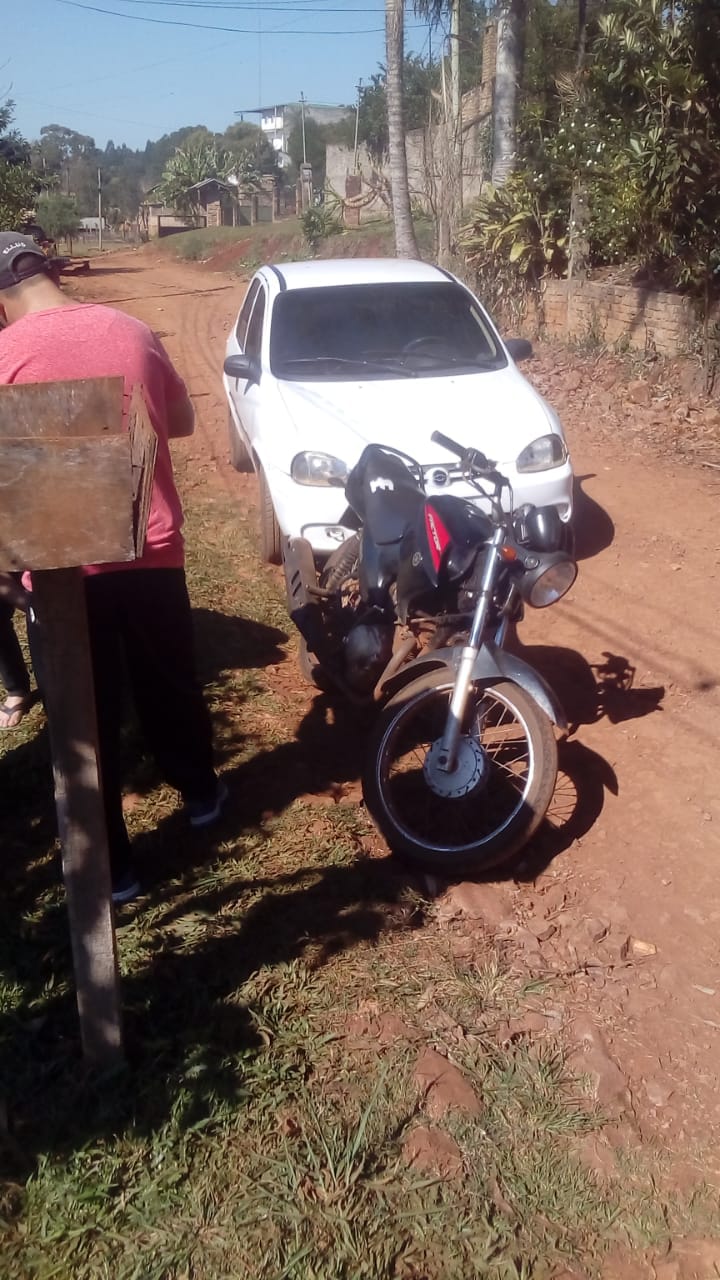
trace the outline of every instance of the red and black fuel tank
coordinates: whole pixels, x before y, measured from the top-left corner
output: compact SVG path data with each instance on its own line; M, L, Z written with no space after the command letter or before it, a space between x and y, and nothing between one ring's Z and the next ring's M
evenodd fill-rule
M489 518L472 503L451 495L440 495L425 499L412 524L407 531L400 546L397 573L397 612L403 622L416 609L431 613L439 612L439 599L429 599L440 591L443 609L453 609L452 597L458 585L472 569L479 550L492 535L493 525Z

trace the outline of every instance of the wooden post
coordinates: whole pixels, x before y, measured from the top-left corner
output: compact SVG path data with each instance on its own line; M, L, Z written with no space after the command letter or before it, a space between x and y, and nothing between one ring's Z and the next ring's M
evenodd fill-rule
M0 387L0 571L30 568L33 576L33 603L42 639L42 689L49 721L57 815L68 906L82 1044L87 1060L108 1065L122 1059L122 1032L107 831L101 783L97 723L82 565L131 561L143 551L147 525L157 441L140 390L133 392L127 412L127 430L123 430L123 382L121 378Z
M101 787L97 728L83 576L78 568L34 572L33 577L33 604L42 634L43 692L49 723L58 827L62 851L62 866L67 898L82 1046L88 1061L108 1065L122 1058L122 1040L119 979L112 906L107 834Z

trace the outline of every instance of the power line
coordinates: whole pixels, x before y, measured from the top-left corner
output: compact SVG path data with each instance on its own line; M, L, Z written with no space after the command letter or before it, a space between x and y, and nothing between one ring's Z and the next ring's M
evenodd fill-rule
M192 8L254 12L275 12L288 13L295 12L325 14L331 13L374 14L379 16L385 12L381 7L328 7L320 8L315 5L308 5L291 3L259 3L255 0L248 2L244 0L208 0L122 0L127 4L167 7L172 8Z
M182 63L205 56L225 47L227 42L223 41L193 52L131 67L118 71L91 78L83 77L81 83L77 79L58 85L43 86L46 90L55 93L67 89L83 86L120 79L126 80L136 74L170 64ZM244 63L236 64L242 66Z
M82 3L78 0L57 0L58 3L83 10L120 18L130 21L150 23L156 25L167 25L204 30L214 30L236 34L251 35L258 36L258 28L246 28L228 27L215 24L197 23L174 19L166 19L154 18L143 15L128 14L106 9L93 5ZM281 35L321 36L355 36L361 34L384 34L385 27L368 29L352 28L343 30L293 29L282 29L276 28L264 34ZM418 26L417 29L425 29Z
M52 104L28 96L18 96L18 102L31 103L49 110L66 112L96 120L109 121L113 123L132 125L147 128L147 120L141 121L124 119L112 116L102 115L67 105L63 106ZM171 131L169 124L166 128Z

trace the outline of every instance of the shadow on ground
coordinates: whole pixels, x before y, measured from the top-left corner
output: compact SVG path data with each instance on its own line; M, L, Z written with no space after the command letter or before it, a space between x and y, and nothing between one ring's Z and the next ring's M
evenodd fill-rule
M141 950L122 985L130 1069L108 1080L86 1072L80 1059L74 996L62 988L72 964L63 894L59 884L47 733L43 730L0 758L0 819L4 843L0 875L0 967L16 990L11 1012L0 1014L0 1180L27 1178L43 1154L75 1151L93 1139L132 1129L136 1135L152 1134L181 1110L182 1125L201 1124L219 1098L243 1105L244 1071L265 1052L266 1039L251 1008L237 995L244 982L259 971L274 973L302 957L311 968L391 930L418 927L424 918L417 888L394 860L367 858L361 847L351 863L312 862L310 825L293 827L286 869L274 854L273 819L297 799L322 795L321 815L333 812L335 798L355 807L368 720L322 694L314 698L293 739L264 750L261 740L223 769L231 797L217 830L191 833L180 811L160 816L156 829L139 837L136 848L148 891L139 914L130 906L119 917L133 926L121 939L121 954L138 945ZM561 779L554 810L521 861L492 875L532 879L597 820L607 791L617 792L617 779L605 759L576 741L561 746ZM611 655L595 672L577 653L530 647L522 653L546 671L556 661L569 714L580 724L607 714L616 722L656 709L663 690L634 692L625 660ZM203 609L196 614L205 677L222 691L225 681L282 659L282 631ZM234 747L249 739L233 715L218 711L219 737L235 734ZM253 852L245 872L242 860L246 849ZM143 915L152 923L143 935Z
M594 478L593 474L575 476L573 486L573 522L575 533L575 554L578 561L593 558L612 544L616 527L607 511L583 490L583 483Z
M129 274L140 273L146 269L140 266L102 266L96 265L95 259L90 257L90 275L93 277L110 275ZM76 256L82 257L82 253Z

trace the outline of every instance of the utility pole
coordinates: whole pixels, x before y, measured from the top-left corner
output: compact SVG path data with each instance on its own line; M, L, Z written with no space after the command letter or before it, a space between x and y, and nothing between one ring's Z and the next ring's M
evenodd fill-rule
M312 206L313 198L312 167L307 163L306 146L305 117L305 107L306 99L302 91L300 97L302 129L303 161L300 167L299 188L299 209L304 212Z
M101 252L102 249L102 183L101 170L99 167L97 171L98 189L98 247Z
M361 102L362 84L362 79L360 79L357 86L356 120L355 125L354 150L354 171L356 174L358 167L358 150L359 128L359 115Z

